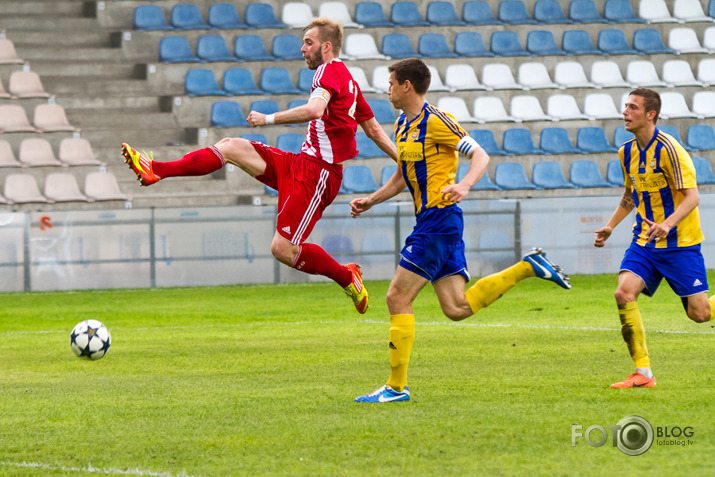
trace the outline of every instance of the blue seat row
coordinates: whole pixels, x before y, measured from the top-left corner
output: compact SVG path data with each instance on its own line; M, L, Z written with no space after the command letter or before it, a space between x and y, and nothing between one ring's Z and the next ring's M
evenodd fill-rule
M246 5L245 16L245 22L242 21L235 6L228 3L210 5L208 13L208 22L205 21L197 5L189 4L180 4L173 7L170 14L170 22L167 22L164 12L161 7L154 5L140 5L134 9L134 28L141 31L154 30L182 30L205 29L243 29L266 28L288 28L288 25L278 21L271 5L259 3L250 3Z
M232 62L255 61L275 61L303 59L301 51L302 41L298 36L289 34L280 34L273 37L270 54L267 50L264 41L261 36L249 34L236 36L234 42L234 53L230 51L225 39L220 35L202 35L197 39L196 55L192 49L187 38L180 36L168 36L161 39L159 46L159 61L166 63L193 62Z

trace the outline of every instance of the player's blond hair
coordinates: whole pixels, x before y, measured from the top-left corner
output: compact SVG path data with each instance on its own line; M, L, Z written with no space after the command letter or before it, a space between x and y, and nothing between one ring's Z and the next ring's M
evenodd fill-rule
M343 37L343 23L340 21L333 20L323 16L314 18L303 30L304 32L314 28L318 28L318 38L321 43L330 42L333 52L334 57L338 57L341 49Z

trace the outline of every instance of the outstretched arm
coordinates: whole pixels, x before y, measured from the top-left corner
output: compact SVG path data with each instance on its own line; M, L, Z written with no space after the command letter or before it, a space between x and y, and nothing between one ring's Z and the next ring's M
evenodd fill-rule
M308 103L285 111L280 111L272 115L268 115L254 111L251 111L246 118L247 122L253 127L263 126L275 124L298 124L321 118L327 106L327 102L322 98L316 97L310 99Z
M395 161L397 161L397 149L395 145L384 131L382 127L374 117L359 123L367 136L377 144L379 148Z

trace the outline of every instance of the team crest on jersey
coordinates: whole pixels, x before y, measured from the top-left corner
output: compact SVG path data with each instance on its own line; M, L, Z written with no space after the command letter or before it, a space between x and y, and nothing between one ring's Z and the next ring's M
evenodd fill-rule
M419 132L416 130L412 132L412 139L418 139L419 135Z

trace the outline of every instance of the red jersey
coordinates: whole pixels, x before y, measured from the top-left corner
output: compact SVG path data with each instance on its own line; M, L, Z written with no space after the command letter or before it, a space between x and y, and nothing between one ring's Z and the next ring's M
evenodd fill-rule
M327 107L322 117L311 121L306 135L306 139L301 148L302 152L327 162L336 164L355 157L357 153L355 137L358 123L374 117L357 84L342 61L337 58L318 67L314 76L311 91L311 99L315 97L322 97L327 103Z

